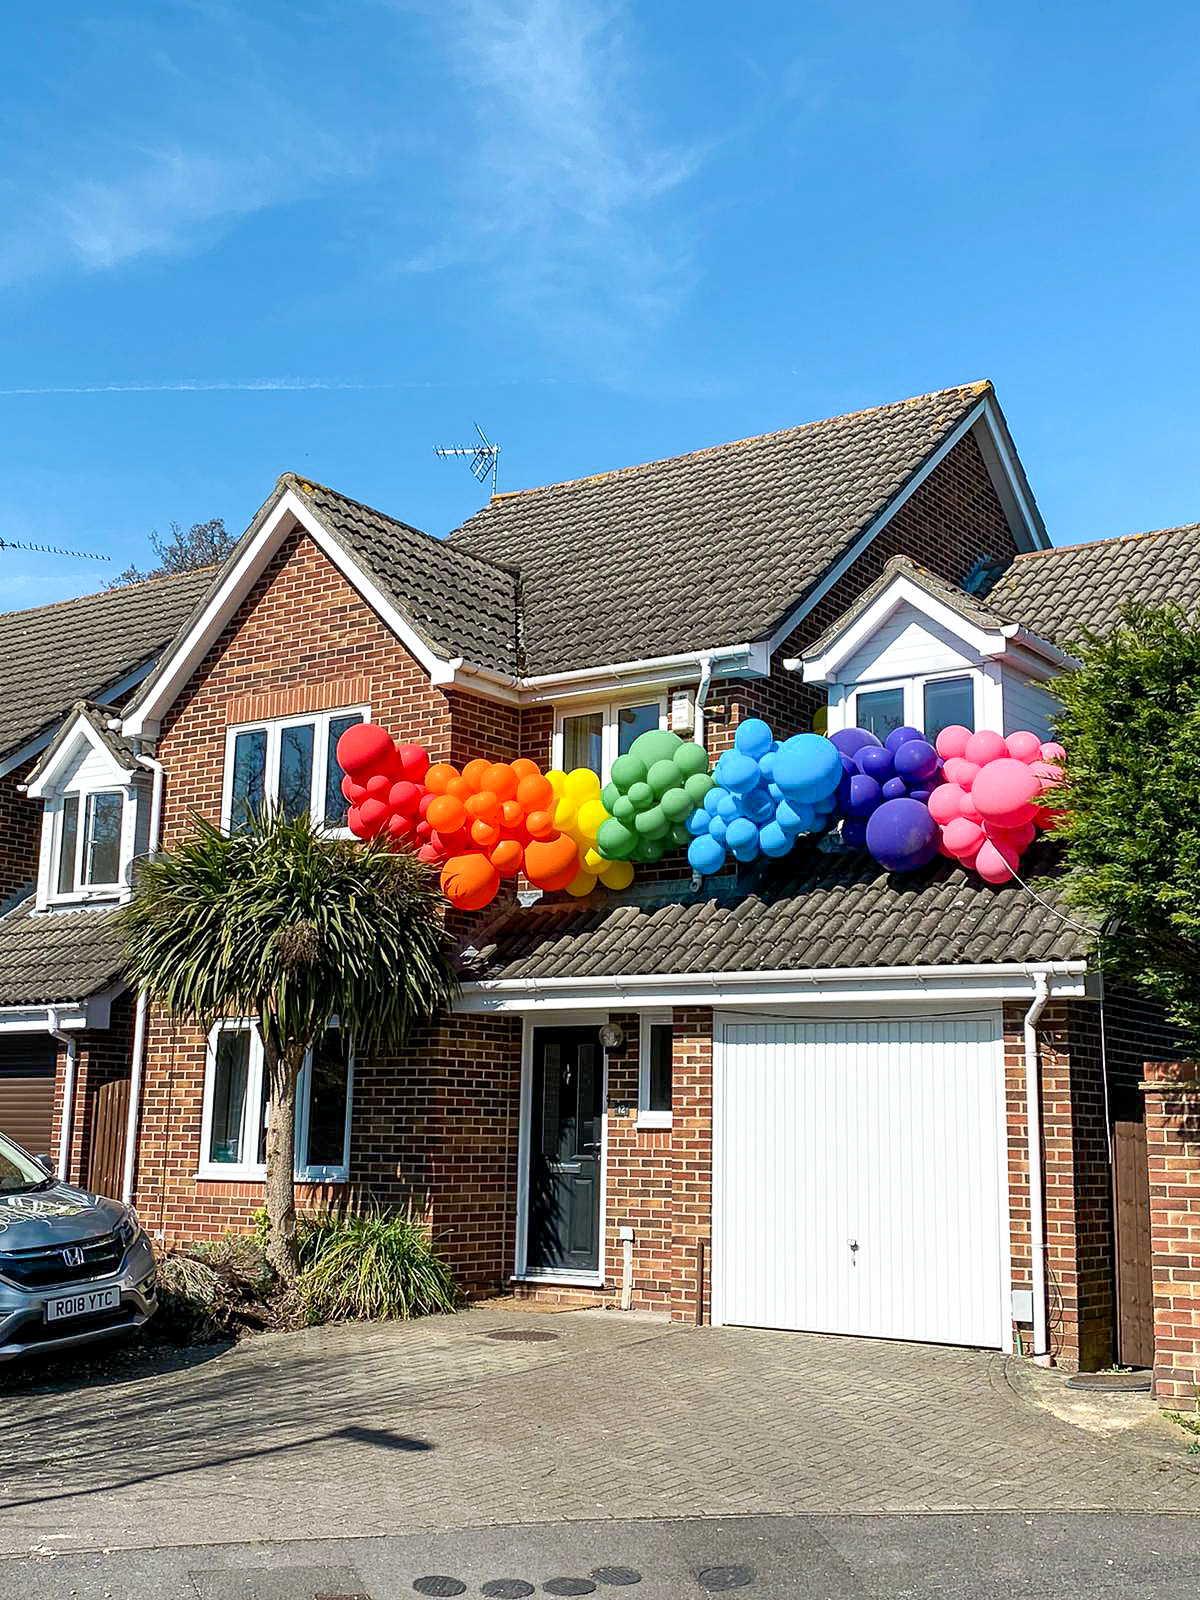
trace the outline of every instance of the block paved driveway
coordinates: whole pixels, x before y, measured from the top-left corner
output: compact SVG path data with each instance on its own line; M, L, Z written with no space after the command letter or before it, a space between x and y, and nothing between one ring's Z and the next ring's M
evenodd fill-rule
M36 1389L36 1379L0 1390L0 1553L351 1537L522 1523L774 1513L1085 1509L1200 1511L1197 1459L1097 1437L1040 1409L1011 1381L1006 1357L978 1352L761 1331L688 1328L614 1311L548 1315L484 1308L408 1325L360 1325L257 1338L190 1368L128 1382ZM554 1334L536 1342L496 1340L496 1333Z

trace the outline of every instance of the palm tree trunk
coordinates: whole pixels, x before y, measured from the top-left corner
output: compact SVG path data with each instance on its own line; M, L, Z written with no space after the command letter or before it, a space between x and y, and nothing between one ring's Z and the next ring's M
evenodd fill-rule
M297 1274L294 1154L296 1086L302 1054L294 1061L275 1049L269 1029L264 1029L264 1053L269 1089L269 1114L267 1140L266 1206L268 1219L267 1258L284 1281L291 1282Z

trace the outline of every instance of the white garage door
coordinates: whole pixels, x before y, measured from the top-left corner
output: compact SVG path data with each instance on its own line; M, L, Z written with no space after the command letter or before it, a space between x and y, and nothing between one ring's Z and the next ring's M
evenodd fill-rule
M1002 1045L996 1016L974 1015L920 1019L719 1022L714 1060L713 1322L992 1347L1004 1345L1008 1298L1006 1145Z

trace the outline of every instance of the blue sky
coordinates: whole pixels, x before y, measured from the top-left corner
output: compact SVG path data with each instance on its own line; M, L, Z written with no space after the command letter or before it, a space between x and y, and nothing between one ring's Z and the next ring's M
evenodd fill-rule
M1178 4L795 3L644 0L358 0L353 4L222 0L60 1L0 8L6 92L0 115L0 537L95 549L146 564L148 531L219 515L240 532L283 470L297 469L438 534L456 526L484 497L462 463L436 460L432 446L468 441L476 419L502 444L501 487L518 488L675 453L984 376L992 378L1056 543L1200 519L1200 388L1197 384L1200 125L1194 113L1200 8ZM103 566L0 550L0 607L32 605L101 586Z

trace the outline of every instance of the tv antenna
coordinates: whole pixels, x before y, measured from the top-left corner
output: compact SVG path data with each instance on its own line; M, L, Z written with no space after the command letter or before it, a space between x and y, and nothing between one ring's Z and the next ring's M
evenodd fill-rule
M492 494L496 493L500 445L490 442L477 422L476 430L479 435L480 444L463 447L435 447L435 454L441 458L462 456L469 457L470 468L476 480L483 482L490 474L492 482Z
M0 536L0 550L13 549L42 553L47 553L81 559L107 562L111 560L111 556L89 552L83 552L21 541L9 541Z

